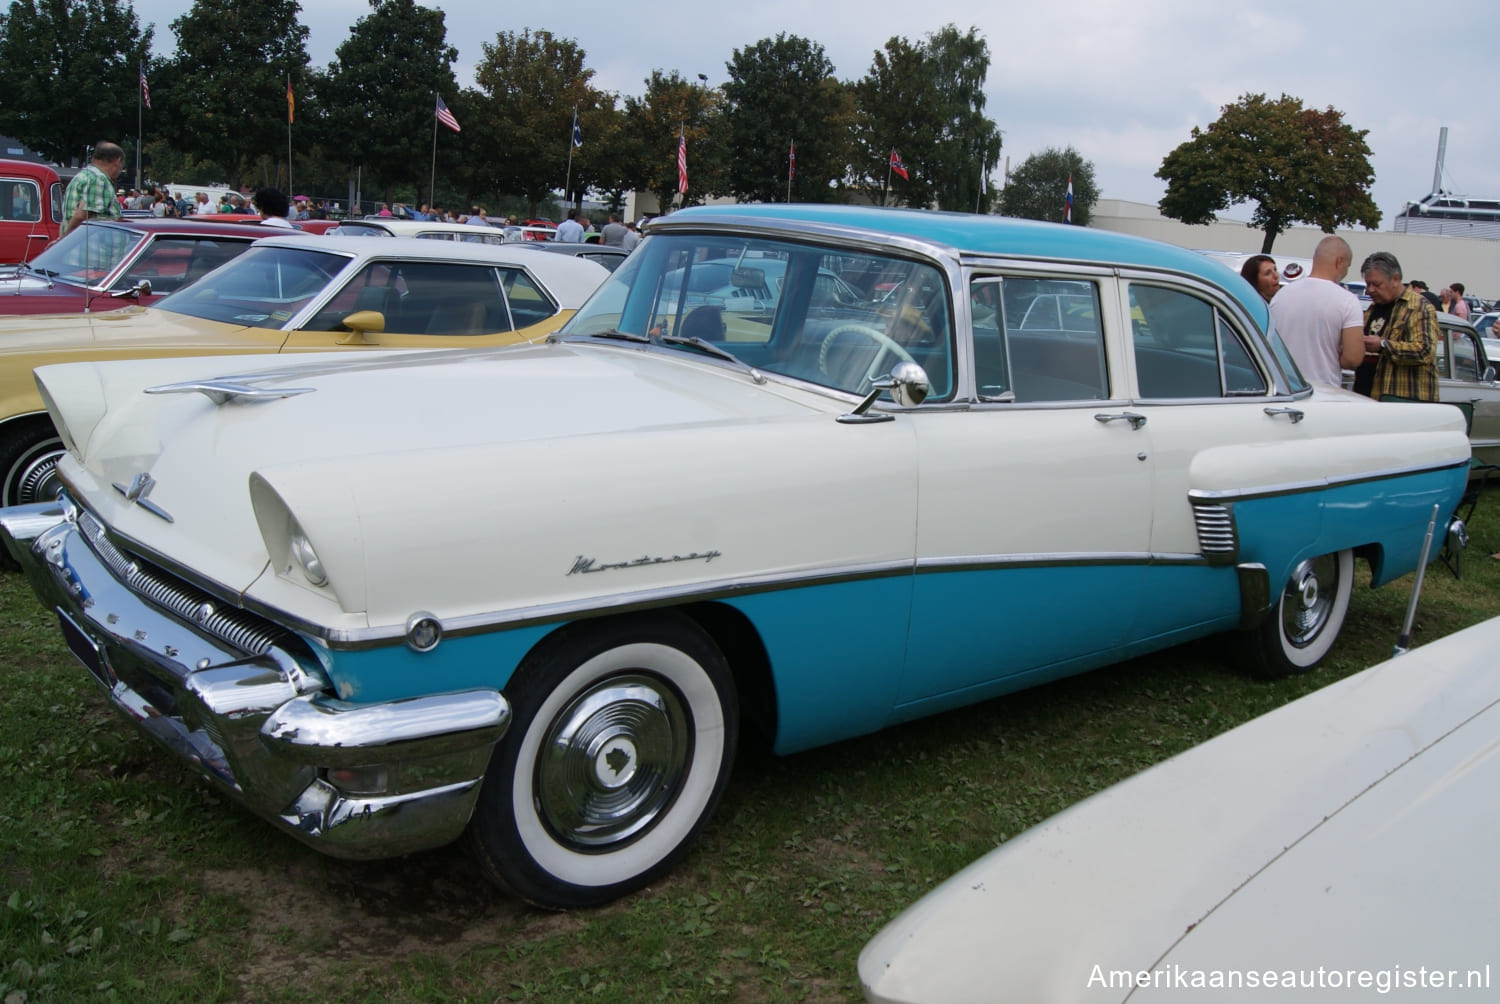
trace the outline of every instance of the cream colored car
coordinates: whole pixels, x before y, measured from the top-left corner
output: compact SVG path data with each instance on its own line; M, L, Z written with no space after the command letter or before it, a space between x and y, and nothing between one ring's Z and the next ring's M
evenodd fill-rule
M609 273L595 262L529 252L515 247L408 238L373 240L312 240L300 235L263 239L242 256L152 306L83 314L37 315L0 320L0 505L22 504L48 497L55 489L51 472L63 449L31 374L36 366L59 362L175 356L294 352L346 348L428 348L508 344L541 338L561 325Z

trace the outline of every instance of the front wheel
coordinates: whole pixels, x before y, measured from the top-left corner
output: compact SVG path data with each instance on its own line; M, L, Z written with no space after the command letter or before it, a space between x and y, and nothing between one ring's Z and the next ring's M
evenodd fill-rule
M727 784L738 738L737 698L728 666L715 644L686 618L667 616L580 623L566 628L523 661L507 691L514 717L510 730L494 751L468 835L481 867L491 879L535 905L556 909L596 906L641 888L668 872L706 823Z
M1319 664L1332 648L1346 616L1353 585L1353 553L1349 549L1304 560L1294 567L1282 590L1271 616L1256 630L1254 643L1249 648L1251 667L1258 675L1273 678L1307 672Z
M61 485L53 470L65 452L61 440L50 421L43 417L35 420L28 420L13 432L0 435L0 505L11 506L47 501L56 497Z

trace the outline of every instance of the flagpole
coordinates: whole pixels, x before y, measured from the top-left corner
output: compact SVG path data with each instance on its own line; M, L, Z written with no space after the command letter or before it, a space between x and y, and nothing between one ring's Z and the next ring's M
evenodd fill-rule
M789 148L789 166L787 188L787 203L789 204L791 200L791 188L795 161L794 156L795 145L793 140Z
M564 206L567 206L570 193L571 175L571 162L575 145L574 142L574 130L570 129L567 142L568 146L568 155L567 170L563 194L564 198ZM577 107L575 104L573 121L575 126L577 122Z
M292 109L291 88L289 73L287 79L288 111L287 146L288 150L287 175L287 192L289 199L294 189L292 174L292 124L294 116Z
M143 98L142 89L138 82L136 89L138 101L138 122L135 173L135 187L138 193L141 191L141 156L142 134L142 108Z
M891 157L888 153L887 162L887 173L882 194L882 207L887 205L892 166L891 161Z
M435 112L433 118L433 126L432 155L430 173L429 192L429 209L436 205L435 192L435 166L436 144L437 128L438 122L436 114L436 94L435 96Z

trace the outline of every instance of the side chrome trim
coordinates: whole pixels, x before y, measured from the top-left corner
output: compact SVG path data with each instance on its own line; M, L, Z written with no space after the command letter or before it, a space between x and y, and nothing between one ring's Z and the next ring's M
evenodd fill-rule
M1223 490L1189 489L1188 496L1191 503L1238 501L1304 493L1398 478L1417 474L1438 472L1467 467L1469 462L1465 459L1446 463L1414 465L1366 473L1301 482L1295 482L1238 489Z

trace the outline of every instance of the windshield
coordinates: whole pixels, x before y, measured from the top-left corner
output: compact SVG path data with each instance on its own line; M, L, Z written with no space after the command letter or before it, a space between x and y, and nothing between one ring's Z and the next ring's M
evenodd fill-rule
M141 234L132 230L108 225L86 224L74 228L48 247L29 264L34 271L65 282L81 285L97 285L111 273L141 238Z
M890 255L764 239L700 235L659 234L646 239L563 329L567 334L626 334L654 338L703 339L758 370L792 377L849 393L865 393L899 361L914 360L927 371L933 401L952 396L955 380L950 298L942 273L931 264ZM680 351L699 351L676 343Z
M198 281L158 302L155 308L195 317L239 325L274 329L281 328L328 285L351 260L346 256L317 250L259 245Z

